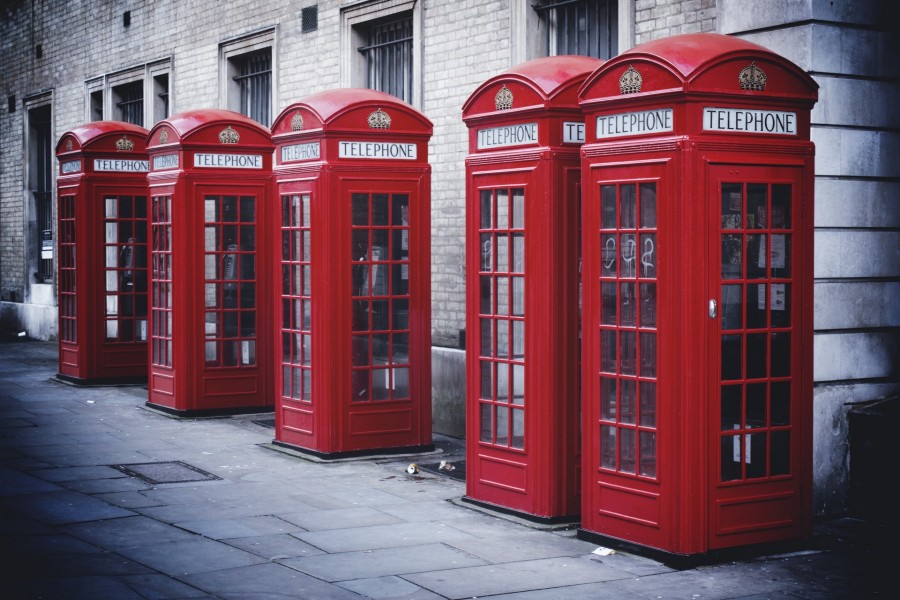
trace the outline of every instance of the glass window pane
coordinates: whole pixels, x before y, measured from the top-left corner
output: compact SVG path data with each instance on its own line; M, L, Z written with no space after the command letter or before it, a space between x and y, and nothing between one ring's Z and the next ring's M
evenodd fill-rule
M495 435L496 433L496 439L495 443L499 445L509 445L509 408L505 406L495 406L496 424Z
M493 271L493 236L490 234L481 234L480 238L481 256L481 270L485 272L489 272Z
M731 436L722 436L720 445L721 459L721 481L729 481L738 480L742 478L741 447L742 436L737 435Z
M481 328L480 355L488 357L493 356L493 325L494 321L492 319L482 318L480 320Z
M621 238L622 249L621 253L622 263L622 270L621 277L631 278L636 276L636 236L632 234L623 234Z
M616 283L612 282L601 282L601 312L600 323L607 325L616 325L617 304L616 291Z
M636 434L635 430L626 428L619 428L619 471L634 474L636 471Z
M616 436L617 428L613 426L601 425L599 438L600 448L600 468L616 469Z
M620 373L628 375L636 375L636 335L634 331L620 331L620 349L621 353L620 362Z
M641 283L639 287L641 303L640 314L640 326L646 328L655 328L657 324L656 317L657 312L656 307L656 283Z
M513 423L513 437L510 446L514 448L524 449L525 439L525 414L523 410L517 409L512 409Z
M771 385L771 400L770 409L772 426L782 426L791 424L791 417L790 413L791 409L790 398L791 386L790 382L773 382Z
M480 361L480 397L483 399L493 399L494 395L493 386L493 363L489 361Z
M737 279L741 277L742 255L742 242L743 236L739 235L730 234L721 236L721 248L722 252L721 261L722 279Z
M770 303L771 327L790 327L791 323L791 285L788 283L771 283L769 287L770 289Z
M756 383L746 385L747 396L745 428L761 428L767 426L766 411L767 405L766 392L767 384L763 383Z
M735 183L723 183L721 192L722 196L722 229L739 229L741 226L741 217L743 205L742 185Z
M606 229L614 229L617 227L616 210L616 185L603 185L600 187L601 205L601 228Z
M747 278L765 278L767 275L767 236L764 234L747 235L747 263L746 268Z
M497 262L496 267L497 272L509 272L509 255L508 236L504 235L497 235L496 238Z
M481 212L480 225L481 229L490 229L492 226L492 217L493 213L492 208L492 200L493 198L491 190L482 190L480 193L480 200Z
M758 478L767 476L767 468L768 458L767 446L768 434L765 432L758 432L745 436L745 444L749 444L749 448L745 448L746 455L745 457L747 478Z
M742 301L742 285L722 285L722 296L720 309L721 319L721 328L724 330L741 329L743 312Z
M786 278L791 276L791 246L792 236L789 234L772 234L770 238L770 263L772 270L772 276Z
M524 202L524 189L519 188L515 188L512 190L513 194L513 211L512 228L520 229L524 229L525 225Z
M605 234L601 236L601 277L612 277L616 276L617 266L616 234Z
M746 305L747 328L754 329L766 328L767 324L766 315L766 293L767 285L763 283L758 284L747 284Z
M656 448L656 436L655 432L649 431L639 431L640 449L640 467L639 474L646 477L656 477L657 471Z
M490 404L481 404L480 409L480 441L489 443L493 441L493 406Z
M747 202L746 229L765 229L767 226L767 184L748 184L747 189Z
M622 379L619 381L620 389L619 422L629 424L635 424L637 415L636 392L636 381L631 379Z
M512 236L513 246L513 259L511 269L514 272L521 273L525 273L524 261L525 263L525 244L524 235L520 234L515 234Z
M752 334L746 336L746 377L749 379L766 377L767 373L767 334Z
M496 352L497 357L505 359L509 358L509 321L505 320L498 320L497 323L496 337L497 341Z
M635 294L636 284L632 282L620 283L619 312L620 326L636 326L636 319L637 315L636 304L637 304Z
M600 419L612 421L616 419L617 412L616 393L616 385L617 379L609 377L602 377L600 380Z
M790 352L791 340L791 334L788 332L778 332L772 333L771 342L771 377L786 377L791 375L791 356Z
M650 278L656 277L657 273L656 234L641 234L641 277Z
M620 186L620 229L632 229L636 228L636 200L637 186L634 184L624 184Z
M520 276L511 277L512 289L512 309L511 314L515 316L524 316L524 310L525 297L524 286L524 277Z
M791 432L788 430L784 431L773 431L771 434L771 447L770 476L785 475L790 474L790 459L791 455L790 448L790 440Z
M656 350L657 342L656 334L651 332L639 332L640 344L640 365L641 363L640 373L641 377L656 378L657 354Z
M741 378L742 362L742 336L738 335L723 335L721 341L721 380L735 380Z
M601 345L601 352L600 371L610 373L616 373L616 330L602 330L600 343Z
M792 186L789 184L773 184L772 189L772 208L771 229L788 229L792 227L791 203L791 196Z
M657 387L655 383L646 381L639 382L640 400L640 425L643 427L656 427L656 391Z
M501 230L509 228L509 194L508 190L503 189L497 190L496 213L496 228Z
M521 364L512 364L512 403L516 405L525 405L525 366Z
M657 220L656 214L657 210L656 183L642 183L640 186L640 204L641 208L640 221L640 227L645 229L656 228Z
M364 226L369 224L369 216L368 195L366 194L356 193L351 195L351 203L352 225Z
M373 226L386 226L390 224L389 219L389 200L387 194L373 194L371 200L371 209L372 213L371 218L371 222Z
M521 320L515 320L512 322L513 328L513 338L512 359L520 359L524 358L525 350L525 322Z
M492 288L493 280L492 276L481 276L480 279L481 298L480 305L480 313L488 315L492 314L493 306L493 292Z

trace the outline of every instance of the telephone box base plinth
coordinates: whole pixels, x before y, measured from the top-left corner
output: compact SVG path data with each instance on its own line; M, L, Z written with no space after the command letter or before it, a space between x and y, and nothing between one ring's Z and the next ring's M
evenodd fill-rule
M272 406L257 406L226 408L206 409L180 410L146 401L145 407L151 410L162 413L168 416L173 416L183 418L212 417L220 417L253 414L267 414L275 412Z
M52 378L57 382L69 385L88 387L119 386L135 386L146 385L148 381L146 377L127 377L105 378L79 378L58 373Z
M578 525L580 521L579 515L572 515L545 517L478 500L467 495L460 498L460 504L470 507L474 507L483 512L506 518L512 518L518 521L523 521L529 526L552 530L570 529Z
M412 446L379 448L349 451L327 452L322 452L274 440L267 446L271 449L316 462L330 462L340 460L364 458L376 458L386 456L394 457L407 456L417 456L436 452L434 444L429 444Z
M741 560L745 560L813 549L814 544L808 539L794 539L713 550L694 554L680 554L638 544L617 538L578 528L576 532L576 538L609 548L655 560L677 570L683 570Z

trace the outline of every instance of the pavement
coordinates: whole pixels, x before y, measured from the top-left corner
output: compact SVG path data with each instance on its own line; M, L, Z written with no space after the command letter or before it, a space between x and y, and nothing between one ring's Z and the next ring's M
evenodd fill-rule
M426 465L464 460L464 441L435 434L436 451L415 456L384 456L324 463L273 449L273 413L212 418L178 418L146 408L146 386L83 387L58 382L57 343L5 338L0 349L0 599L226 599L233 600L302 599L386 599L597 600L831 599L884 598L896 587L894 528L847 517L815 523L814 535L789 551L678 570L638 553L607 549L578 538L576 528L544 528L460 502L466 485L451 472L423 468L413 475L405 471L410 463Z

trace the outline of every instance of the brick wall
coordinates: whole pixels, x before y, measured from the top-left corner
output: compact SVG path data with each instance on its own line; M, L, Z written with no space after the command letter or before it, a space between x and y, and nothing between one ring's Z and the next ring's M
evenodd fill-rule
M690 33L711 32L716 32L716 10L717 0L635 0L635 45L656 39L673 35Z

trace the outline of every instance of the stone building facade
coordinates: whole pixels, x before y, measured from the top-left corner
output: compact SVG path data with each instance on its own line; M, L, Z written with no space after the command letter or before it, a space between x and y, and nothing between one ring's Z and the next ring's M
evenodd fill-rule
M53 188L54 159L48 166L41 156L64 132L100 116L113 119L140 82L143 127L186 109L241 108L234 92L234 69L250 54L268 52L271 75L270 120L290 103L331 87L366 87L362 33L397 15L409 17L413 69L407 99L435 124L429 152L432 169L432 264L435 430L462 435L464 314L464 165L468 133L461 119L461 105L481 82L512 66L548 53L548 21L533 7L553 3L548 0L225 0L214 2L115 0L99 2L60 0L8 0L0 6L0 242L0 329L5 335L22 331L35 338L52 339L56 334L56 295L51 268L42 262L40 242L45 230L37 200ZM847 511L849 471L847 412L855 405L896 394L900 384L900 162L900 110L900 53L884 1L674 0L602 0L616 10L614 54L646 41L680 33L715 32L738 36L763 45L795 62L820 84L820 99L813 112L813 140L816 144L815 375L815 508L819 516Z

